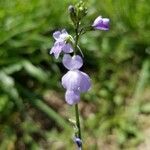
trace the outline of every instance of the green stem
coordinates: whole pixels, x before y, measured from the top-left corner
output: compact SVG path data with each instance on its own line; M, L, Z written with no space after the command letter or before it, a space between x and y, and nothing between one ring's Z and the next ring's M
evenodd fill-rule
M79 32L78 34L79 27L79 23L77 23L75 30L76 37L75 40L75 47L74 54L76 54L77 48L79 37Z
M80 121L79 115L78 104L75 105L75 110L76 120L76 124L78 128L78 136L81 140L81 137L82 139L81 134Z
M80 120L79 115L78 104L75 104L75 113L76 119L76 123L77 129L78 127L77 134L78 138L80 138L81 140L82 136L81 138L81 133ZM78 48L77 49L79 37L80 36L79 31L79 20L78 23L76 25L75 31L76 35L75 42L75 49L74 54L76 54L76 52Z

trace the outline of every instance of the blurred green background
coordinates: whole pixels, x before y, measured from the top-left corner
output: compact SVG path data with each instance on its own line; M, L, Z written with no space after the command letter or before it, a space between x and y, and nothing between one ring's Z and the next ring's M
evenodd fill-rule
M73 133L72 125L68 121L69 118L74 118L74 108L67 105L64 99L64 90L61 85L60 81L62 76L66 71L62 65L61 60L56 60L48 54L53 43L52 33L58 29L66 28L69 33L73 35L73 28L67 10L69 5L78 2L77 0L68 1L66 0L0 0L0 150L46 150L50 149L55 150L65 150L76 149L72 141ZM79 41L85 57L83 70L89 74L92 79L92 89L87 93L83 94L79 105L81 114L81 120L85 150L120 150L125 149L130 150L146 150L150 149L150 79L149 73L150 73L150 13L150 0L89 0L85 1L88 8L88 16L84 19L83 24L91 24L96 17L100 15L110 18L111 22L109 32L97 31L85 34Z

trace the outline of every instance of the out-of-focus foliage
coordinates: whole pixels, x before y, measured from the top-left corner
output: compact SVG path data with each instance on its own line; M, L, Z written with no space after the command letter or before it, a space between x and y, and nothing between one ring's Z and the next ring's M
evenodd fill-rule
M67 28L69 33L73 33L72 25L67 12L68 4L75 4L77 0L68 1L66 0L0 0L0 149L4 150L7 149L52 149L57 150L61 149L69 150L73 146L71 138L71 126L67 120L74 115L73 110L64 101L62 88L60 84L60 77L62 76L64 68L49 55L49 51L52 46L52 34L54 30L61 28ZM88 12L88 16L82 24L92 24L93 20L99 15L110 18L111 23L109 32L105 32L97 31L86 34L80 39L80 44L85 56L85 64L83 69L90 74L94 85L88 94L82 96L82 100L80 104L81 110L83 134L86 149L100 150L103 146L109 149L136 147L142 139L142 135L139 116L146 114L150 115L149 84L150 63L149 59L150 49L150 8L150 1L146 0L89 0L85 2L89 8ZM112 143L110 148L108 142Z

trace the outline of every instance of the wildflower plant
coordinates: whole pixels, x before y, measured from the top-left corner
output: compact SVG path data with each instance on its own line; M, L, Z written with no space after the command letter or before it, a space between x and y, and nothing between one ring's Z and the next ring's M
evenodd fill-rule
M83 65L83 58L84 56L82 51L78 44L80 37L84 34L89 31L99 30L103 30L105 31L109 30L109 19L107 18L102 18L102 16L98 16L94 21L93 24L91 24L85 27L82 27L81 21L87 14L87 9L85 6L84 2L80 1L77 5L73 6L74 5L70 5L68 9L70 17L74 26L75 36L71 36L66 30L67 29L63 29L59 31L55 31L53 34L53 38L55 39L55 42L53 46L50 51L51 52L49 53L54 55L57 60L61 53L63 54L62 61L63 64L66 69L68 69L68 72L63 76L61 81L62 85L66 90L65 95L65 99L67 103L68 104L75 107L75 111L76 121L69 120L74 124L75 130L75 134L74 141L76 144L79 150L83 149L83 141L81 136L81 132L79 115L78 104L80 101L80 94L89 91L91 87L91 80L88 74L84 73L85 72L80 71L80 69ZM77 55L78 51L82 55Z

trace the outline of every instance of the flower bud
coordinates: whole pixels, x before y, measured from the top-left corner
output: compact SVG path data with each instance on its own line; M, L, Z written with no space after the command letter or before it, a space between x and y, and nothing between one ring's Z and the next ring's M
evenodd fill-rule
M75 26L77 22L77 17L76 8L72 5L71 4L68 8L69 14L71 19L74 24Z
M78 16L79 21L80 20L87 15L87 7L85 7L85 3L82 1L81 1L77 4Z
M80 138L76 137L75 136L74 141L77 145L78 148L82 148L82 140Z

